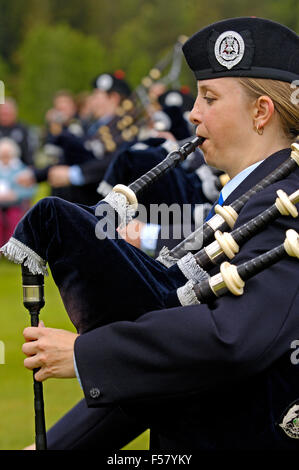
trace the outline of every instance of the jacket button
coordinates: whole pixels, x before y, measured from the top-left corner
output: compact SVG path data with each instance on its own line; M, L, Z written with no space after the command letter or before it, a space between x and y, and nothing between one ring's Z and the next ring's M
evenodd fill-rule
M89 394L90 392L90 397L94 399L98 398L100 395L100 389L98 388L91 388Z

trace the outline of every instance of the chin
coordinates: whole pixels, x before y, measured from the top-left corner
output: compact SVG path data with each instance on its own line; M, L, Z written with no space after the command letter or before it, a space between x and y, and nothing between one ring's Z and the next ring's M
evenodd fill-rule
M218 152L215 150L209 150L207 149L204 153L204 157L205 161L208 165L223 171L223 168L225 160L224 156L222 152Z
M215 155L210 153L211 152L207 152L205 153L204 154L204 159L206 163L210 166L217 167L217 158L215 158Z

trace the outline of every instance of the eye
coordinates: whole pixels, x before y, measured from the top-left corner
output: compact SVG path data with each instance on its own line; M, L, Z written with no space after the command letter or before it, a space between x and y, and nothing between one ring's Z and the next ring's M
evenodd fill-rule
M209 105L212 104L213 101L215 101L215 98L211 98L211 97L206 96L204 97L203 97L207 102Z

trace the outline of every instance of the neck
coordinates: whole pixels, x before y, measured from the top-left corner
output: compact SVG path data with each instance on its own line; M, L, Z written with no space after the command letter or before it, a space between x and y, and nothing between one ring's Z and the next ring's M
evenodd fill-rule
M235 161L233 166L226 171L231 179L245 169L254 164L267 158L273 154L279 151L289 147L291 143L286 138L282 138L278 142L277 139L270 139L263 135L264 136L259 136L258 135L259 139L255 138L252 143L248 144L248 147L246 148L246 152Z

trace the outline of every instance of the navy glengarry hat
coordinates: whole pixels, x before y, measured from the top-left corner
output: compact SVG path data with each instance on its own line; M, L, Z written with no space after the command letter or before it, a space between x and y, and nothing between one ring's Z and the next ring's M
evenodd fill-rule
M267 19L251 17L243 17L224 20L210 25L198 32L186 41L182 49L189 66L194 73L197 80L225 77L248 77L272 79L289 82L299 79L299 37L295 32L280 24Z
M114 91L126 97L130 96L131 92L131 89L128 83L124 79L124 74L122 71L118 71L113 74L108 73L104 73L98 76L93 80L92 85L94 89L98 89L106 92L110 92Z
M194 104L195 98L192 94L187 91L187 87L183 87L183 91L179 90L169 90L158 97L158 101L162 107L171 107L173 106L178 107L184 112L192 110Z

